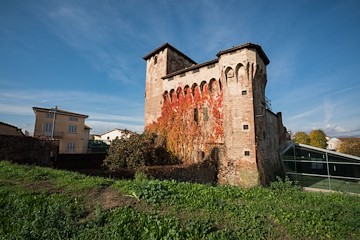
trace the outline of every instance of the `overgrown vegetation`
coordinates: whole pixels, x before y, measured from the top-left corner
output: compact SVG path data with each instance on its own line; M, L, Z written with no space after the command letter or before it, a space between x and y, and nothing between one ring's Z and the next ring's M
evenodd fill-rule
M301 131L300 132L296 132L293 137L294 142L302 144L310 145L310 137L305 132Z
M30 166L21 166L2 161L0 165L0 239L360 239L360 197L341 193L320 193L304 192L288 180L275 182L268 188L241 189L229 186L212 186L168 181L150 180L142 173L136 175L136 180L116 180L90 177L75 173ZM109 196L103 199L98 197L110 190L116 194L114 200L118 204L108 208Z
M104 161L104 166L106 166L109 170L114 171L124 168L129 169L136 169L140 167L146 166L157 165L162 165L178 163L178 160L166 150L165 145L165 140L161 136L154 134L133 134L128 138L123 138L114 140L111 144L108 153L108 155Z
M360 157L360 138L343 138L342 137L341 142L339 149L339 152L356 156Z
M296 132L293 137L294 142L302 144L310 145L312 146L326 149L327 146L326 135L323 130L317 129L316 130L312 130L308 136L305 132Z

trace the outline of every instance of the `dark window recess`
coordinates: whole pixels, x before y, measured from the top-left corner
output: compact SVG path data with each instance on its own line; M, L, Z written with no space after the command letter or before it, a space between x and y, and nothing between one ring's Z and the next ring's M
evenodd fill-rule
M203 121L208 121L209 117L208 114L208 110L205 106L203 109Z
M199 112L197 108L195 108L194 111L194 120L197 124L198 123L199 117Z
M155 56L154 59L154 65L157 64L157 56Z
M247 125L243 125L243 130L248 130L249 128L249 126Z
M180 74L180 77L184 77L186 74L187 73L184 73Z
M244 151L244 155L246 156L250 156L250 151Z
M247 95L247 90L243 90L242 93L242 95Z
M195 69L191 72L194 73L199 72L199 69Z

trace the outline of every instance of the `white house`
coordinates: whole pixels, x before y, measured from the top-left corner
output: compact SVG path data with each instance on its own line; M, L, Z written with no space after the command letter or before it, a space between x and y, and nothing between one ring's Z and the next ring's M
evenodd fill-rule
M126 130L120 129L114 129L112 130L100 135L100 140L104 141L106 144L110 145L112 141L118 138L128 138L133 134L134 134L133 132L125 129Z
M329 140L328 138L327 145L328 143L327 148L327 150L330 150L337 151L337 150L339 147L341 143L341 142L342 141L337 138L330 138Z

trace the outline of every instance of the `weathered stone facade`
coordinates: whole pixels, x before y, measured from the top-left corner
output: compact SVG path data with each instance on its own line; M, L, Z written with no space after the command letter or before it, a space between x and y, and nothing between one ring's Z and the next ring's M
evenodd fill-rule
M283 173L282 165L279 156L279 150L286 137L286 130L282 125L281 113L274 114L266 107L265 88L267 82L266 69L269 60L259 45L248 43L217 53L217 59L202 64L198 64L166 42L143 58L147 61L146 74L145 115L145 130L159 133L165 137L168 149L182 160L184 164L191 164L203 161L215 152L217 153L218 180L219 184L228 184L248 187L268 183Z

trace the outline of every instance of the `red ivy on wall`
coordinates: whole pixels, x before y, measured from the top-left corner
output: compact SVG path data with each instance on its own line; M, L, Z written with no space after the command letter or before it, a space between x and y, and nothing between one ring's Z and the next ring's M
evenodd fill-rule
M201 87L195 84L191 88L188 86L183 87L180 85L177 90L171 90L169 93L165 92L161 115L156 121L146 127L145 132L154 132L163 136L166 140L166 144L169 151L178 157L186 164L194 163L196 154L199 150L209 154L212 144L223 143L223 115L222 111L223 101L223 94L220 88L219 82L213 80L208 84L202 84Z

